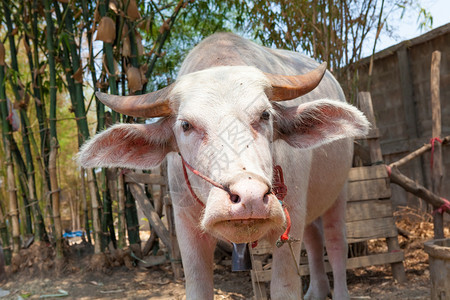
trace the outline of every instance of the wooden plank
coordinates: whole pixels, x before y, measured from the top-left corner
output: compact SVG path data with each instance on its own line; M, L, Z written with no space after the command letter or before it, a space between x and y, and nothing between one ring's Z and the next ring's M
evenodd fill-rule
M379 138L380 136L380 130L377 128L374 128L370 129L368 133L365 137L365 139L372 139Z
M368 200L366 201L359 201L349 202L347 205L346 218L346 222L350 222L366 220L388 217L392 217L393 215L392 204L390 200Z
M125 182L130 183L155 184L158 185L166 185L166 183L163 176L155 174L140 174L136 173L132 172L134 173L126 173L125 176Z
M349 182L348 187L348 201L357 201L364 200L377 199L390 198L391 194L391 191L388 179L373 179L375 180L370 180L354 182Z
M149 221L151 225L153 230L155 230L158 236L167 248L171 251L172 247L171 241L170 237L169 232L161 220L159 216L156 212L153 206L145 194L144 190L139 184L133 183L129 183L130 190L134 197L139 203L142 209L144 214Z
M346 223L347 231L347 237L349 244L352 239L366 239L364 240L372 239L390 237L396 237L398 234L394 221L392 217L386 217L377 219L349 222Z
M270 281L270 269L267 273L267 271L263 271L262 262L258 260L253 260L252 262L253 266L253 270L251 272L252 284L256 299L264 300L267 299L267 292L266 287L264 283ZM269 279L267 281L267 275L269 275Z
M398 262L402 262L404 259L404 254L401 250L400 252L394 252L375 254L366 256L350 258L347 260L347 264L346 269L353 269L357 268L370 266L374 265L389 264ZM308 265L300 265L300 274L303 276L309 275L309 269ZM325 272L333 272L330 264L327 260L325 263Z
M251 271L252 281L255 282L270 282L271 278L271 271L270 269L268 270L253 270Z
M371 124L373 129L377 129L376 120L374 114L372 103L371 94L368 92L359 92L358 97L359 105L362 112L364 113ZM379 138L372 138L367 140L368 145L372 164L377 164L383 161L380 145Z
M403 106L404 118L406 125L406 133L408 138L414 138L418 137L417 118L416 105L414 100L413 83L411 69L409 59L408 51L406 47L402 47L397 53L398 65L398 69L400 77L400 81L402 100Z
M255 247L250 249L251 254L256 255L261 255L268 254L272 253L272 252L274 245L269 244L269 242L265 239L263 239L258 241L258 245Z
M388 176L386 168L386 165L382 164L383 165L378 165L367 167L356 167L351 169L349 173L348 178L349 182L360 181L376 179L383 178L387 178Z
M353 269L357 268L370 266L374 265L389 264L398 262L402 262L404 259L404 254L401 250L400 252L396 252L382 253L359 257L349 258L347 261L346 269ZM252 275L259 282L269 282L271 279L271 270L265 270L263 271L252 271ZM300 265L300 275L303 276L309 275L309 265ZM331 266L329 262L325 260L325 272L332 272Z

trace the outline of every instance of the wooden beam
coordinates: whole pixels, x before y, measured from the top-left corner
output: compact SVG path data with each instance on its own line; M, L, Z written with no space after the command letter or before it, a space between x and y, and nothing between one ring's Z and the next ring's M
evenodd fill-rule
M402 250L398 252L394 252L382 253L359 257L349 258L347 261L346 269L353 269L363 267L371 266L373 265L390 264L402 262L404 259L404 254ZM252 271L252 276L259 282L269 282L271 279L271 270L263 270L261 271ZM310 274L309 267L308 265L300 265L300 276L306 276ZM330 263L326 261L325 264L325 270L327 273L332 271Z
M383 178L387 178L388 174L385 165L374 165L376 166L362 167L356 167L351 169L349 173L348 178L349 182L368 180L375 179Z
M391 170L390 178L392 183L399 185L407 191L413 194L433 205L436 209L447 203L442 199L442 198L435 194L430 191L423 186L417 183L400 172L397 167L393 166ZM447 213L450 213L447 209Z
M441 114L440 91L440 71L441 51L434 51L432 54L430 79L431 99L432 123L432 138L440 138L442 133L441 126ZM440 195L442 192L443 173L442 160L442 145L437 141L434 145L434 152L432 155L432 168L431 173L432 189L433 193ZM443 214L440 213L436 213L433 218L434 228L434 239L444 239L443 222Z
M132 172L130 173L126 173L125 176L125 182L128 183L136 183L149 184L162 185L166 185L166 183L164 177L160 175L154 174L141 174Z
M130 191L132 192L133 196L139 203L142 209L144 214L149 221L151 225L153 230L155 230L158 236L167 248L171 251L172 246L170 236L168 231L162 222L159 216L156 212L153 206L145 194L144 190L139 184L135 183L129 183Z
M430 150L431 150L432 147L430 143L426 144L423 145L423 146L416 150L410 153L399 160L388 165L392 168L393 167L399 167L410 161L415 158L425 153ZM442 145L446 145L446 144L450 143L450 136L446 136L446 137L442 139Z

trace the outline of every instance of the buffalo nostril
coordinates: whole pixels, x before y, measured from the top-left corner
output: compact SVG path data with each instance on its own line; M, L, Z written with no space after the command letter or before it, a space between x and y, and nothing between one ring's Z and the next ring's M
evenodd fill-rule
M272 193L272 191L268 190L270 191L266 193L263 198L263 203L266 204L269 202L269 197Z
M238 195L234 194L230 194L230 200L231 202L237 204L235 203L239 203L241 199L240 198Z

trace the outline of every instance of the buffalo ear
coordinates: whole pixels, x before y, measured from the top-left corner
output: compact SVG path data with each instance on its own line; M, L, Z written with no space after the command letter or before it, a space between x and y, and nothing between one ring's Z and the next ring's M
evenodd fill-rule
M275 120L274 127L274 138L284 140L293 147L302 148L313 148L340 139L347 138L362 137L366 135L369 129L370 124L362 112L353 106L343 102L330 100L319 100L310 102L287 108L280 105L276 105L277 114Z
M164 119L156 123L150 124L121 124L115 125L101 133L95 136L84 144L78 154L78 161L81 166L85 168L104 167L117 167L135 169L149 169L158 166L169 152L176 151L176 146L175 139L172 132L172 121Z

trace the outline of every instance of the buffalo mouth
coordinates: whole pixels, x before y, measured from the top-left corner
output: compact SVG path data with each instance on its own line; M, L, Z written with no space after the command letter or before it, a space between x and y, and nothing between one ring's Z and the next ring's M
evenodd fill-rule
M271 219L267 218L262 219L260 218L250 218L246 219L240 219L224 220L216 222L209 230L219 236L231 242L236 243L247 243L255 241L259 239L265 235L270 230L281 226L276 226L275 222Z

